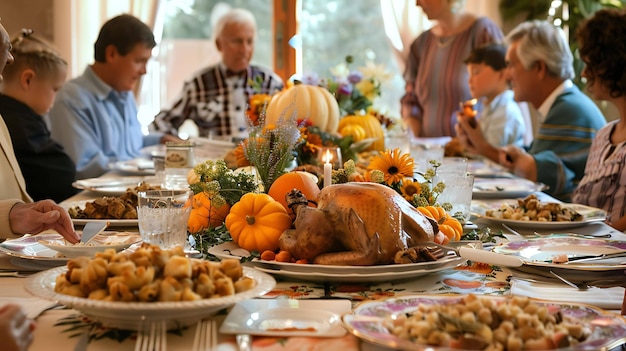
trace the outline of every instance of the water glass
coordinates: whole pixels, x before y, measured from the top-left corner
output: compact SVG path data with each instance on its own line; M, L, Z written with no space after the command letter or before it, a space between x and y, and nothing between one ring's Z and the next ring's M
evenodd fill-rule
M177 246L185 248L187 239L187 223L191 208L193 192L182 190L154 190L138 192L138 207L137 209L139 229L141 237L144 242L158 246L163 249L170 249Z
M410 152L411 156L414 160L415 166L415 172L423 174L425 173L427 169L432 168L429 161L434 160L441 162L444 157L444 146L437 144L421 144L411 143L411 147Z
M438 167L438 172L453 172L457 173L464 174L468 171L468 159L464 157L444 157L439 168Z
M445 188L437 199L438 204L450 203L452 206L451 215L459 219L462 224L464 224L469 220L471 212L471 204L474 179L474 175L469 173L445 172L439 172L439 170L433 180L434 184L441 182L445 183Z

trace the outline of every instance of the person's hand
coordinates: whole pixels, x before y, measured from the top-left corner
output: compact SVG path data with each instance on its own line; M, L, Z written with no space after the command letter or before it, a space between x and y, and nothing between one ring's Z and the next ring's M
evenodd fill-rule
M13 304L8 304L0 307L0 350L7 351L24 351L28 349L33 340L33 332L35 328L35 322L31 319L28 318L20 306Z
M459 116L457 123L455 127L457 133L466 150L470 153L483 156L495 162L498 162L499 156L498 157L499 152L497 148L487 141L480 126L480 122L472 117L470 118Z
M500 164L508 169L518 176L524 178L534 181L536 181L537 177L536 163L534 157L522 149L512 145L508 145L499 149L498 160Z
M9 214L9 220L12 232L19 234L36 234L48 229L55 230L71 243L77 243L80 239L74 229L72 221L66 210L51 200L43 200L32 203L18 203L13 206Z
M177 143L185 141L173 135L169 134L164 134L161 138L159 142L161 143L159 144L165 144L169 142L173 142Z

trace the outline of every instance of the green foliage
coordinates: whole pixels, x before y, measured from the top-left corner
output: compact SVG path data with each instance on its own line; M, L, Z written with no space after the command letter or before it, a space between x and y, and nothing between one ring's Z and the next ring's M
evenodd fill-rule
M256 191L257 185L254 176L243 172L236 172L228 168L224 160L208 161L199 164L194 167L194 171L197 176L197 181L189 186L194 193L206 192L208 197L216 207L221 206L221 203L226 202L231 205L237 202L245 193Z

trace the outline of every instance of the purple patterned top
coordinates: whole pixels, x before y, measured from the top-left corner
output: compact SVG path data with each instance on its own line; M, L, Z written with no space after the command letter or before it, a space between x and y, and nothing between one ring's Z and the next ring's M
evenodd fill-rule
M468 86L468 74L464 60L473 49L491 42L499 42L503 40L503 35L499 27L486 17L480 17L469 27L464 31L449 37L438 37L428 30L419 35L411 46L404 76L407 86L407 93L402 99L402 104L411 109L411 117L420 119L422 123L421 133L420 137L431 137L454 136L454 126L456 122L455 112L458 108L460 102L470 99L471 95ZM409 90L414 89L414 94Z
M573 194L572 202L603 209L607 212L610 221L616 221L626 215L626 142L615 145L610 142L611 135L618 121L612 121L598 132L592 144L588 157L583 177Z

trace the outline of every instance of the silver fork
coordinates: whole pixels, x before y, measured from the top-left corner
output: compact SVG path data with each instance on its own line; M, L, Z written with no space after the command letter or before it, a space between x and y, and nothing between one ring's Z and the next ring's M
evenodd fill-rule
M194 351L211 351L216 349L217 345L217 328L216 324L214 320L210 319L211 320L202 320L197 323L193 346L192 349Z
M570 286L579 290L586 290L590 288L590 287L587 283L583 282L573 282L569 280L568 280L554 272L555 271L550 270L550 273L555 277L564 283Z
M137 336L137 340L135 346L135 351L166 351L167 332L166 323L165 321L155 321L150 323L149 328L140 330Z

